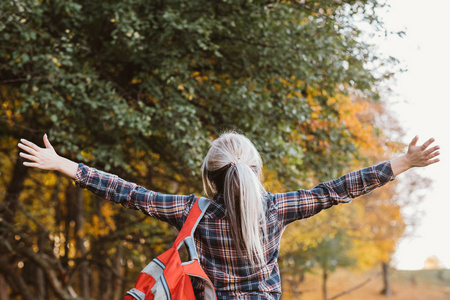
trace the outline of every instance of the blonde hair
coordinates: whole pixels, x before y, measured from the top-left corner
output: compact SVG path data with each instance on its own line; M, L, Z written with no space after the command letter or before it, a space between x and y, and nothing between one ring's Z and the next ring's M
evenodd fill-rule
M208 197L212 198L218 194L223 194L226 209L226 213L230 223L231 233L239 255L246 251L252 266L266 263L263 248L263 243L266 236L266 220L265 213L266 207L264 199L265 190L261 182L262 176L262 160L257 150L250 140L244 136L233 132L228 132L213 141L202 165L202 176L204 189Z

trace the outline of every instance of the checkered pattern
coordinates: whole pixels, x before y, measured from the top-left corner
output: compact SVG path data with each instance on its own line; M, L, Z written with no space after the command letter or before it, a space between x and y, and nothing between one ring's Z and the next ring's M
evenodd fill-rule
M287 225L293 221L313 216L322 210L341 203L349 203L351 199L369 192L376 188L381 186L394 179L390 163L389 161L377 165L347 174L333 181L320 184L309 190L300 190L293 192L272 194L267 192L267 241L263 247L265 254L267 265L258 267L253 271L247 257L238 255L231 237L229 222L226 216L223 200L220 196L216 197L209 207L205 215L199 224L195 233L195 240L199 256L200 264L214 285L218 299L279 299L281 294L281 287L279 270L277 261L282 233ZM166 195L149 190L119 178L115 175L103 172L80 164L78 168L76 182L79 187L86 188L101 197L121 204L126 207L139 210L150 216L169 223L180 229L184 222L195 200L195 195ZM197 290L201 290L200 284L194 282L194 286ZM202 299L199 292L197 299Z

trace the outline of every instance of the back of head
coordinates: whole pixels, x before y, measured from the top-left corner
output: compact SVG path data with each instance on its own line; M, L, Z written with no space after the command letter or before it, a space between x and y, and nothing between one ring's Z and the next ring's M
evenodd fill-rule
M262 244L266 234L264 194L265 190L261 183L262 169L262 161L258 152L249 139L242 135L235 133L226 133L214 140L202 166L203 185L207 195L211 198L218 194L223 194L225 205L231 228L232 237L239 253L247 252L249 259L253 266L265 263Z

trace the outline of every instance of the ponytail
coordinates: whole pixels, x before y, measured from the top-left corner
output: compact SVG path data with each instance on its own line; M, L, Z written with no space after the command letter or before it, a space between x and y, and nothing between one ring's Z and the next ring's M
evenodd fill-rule
M263 249L263 242L267 235L265 213L266 209L264 200L265 190L260 181L262 165L262 161L255 147L246 137L235 133L226 133L214 141L205 159L202 167L203 183L205 191L210 199L218 194L223 194L226 212L230 225L231 235L239 255L246 253L253 268L257 265L264 265L266 262Z

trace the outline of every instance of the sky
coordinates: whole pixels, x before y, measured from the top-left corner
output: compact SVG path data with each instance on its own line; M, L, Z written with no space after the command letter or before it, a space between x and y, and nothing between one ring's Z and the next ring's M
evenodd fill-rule
M410 0L391 0L389 9L384 9L380 12L386 27L394 31L405 30L407 35L401 38L395 36L374 40L380 52L398 58L407 71L397 75L395 83L389 83L394 92L387 97L392 111L406 132L403 142L408 143L415 135L419 135L419 144L431 137L435 138L436 142L441 148L440 162L423 169L419 169L418 173L433 180L432 187L427 190L425 198L418 209L419 223L412 236L402 239L393 258L393 265L399 269L422 269L427 258L435 255L444 267L450 268L450 236L447 232L450 228L450 196L446 189L449 177L450 161L448 155L450 147L450 90L450 0L430 0L426 1ZM396 179L401 181L401 175Z

